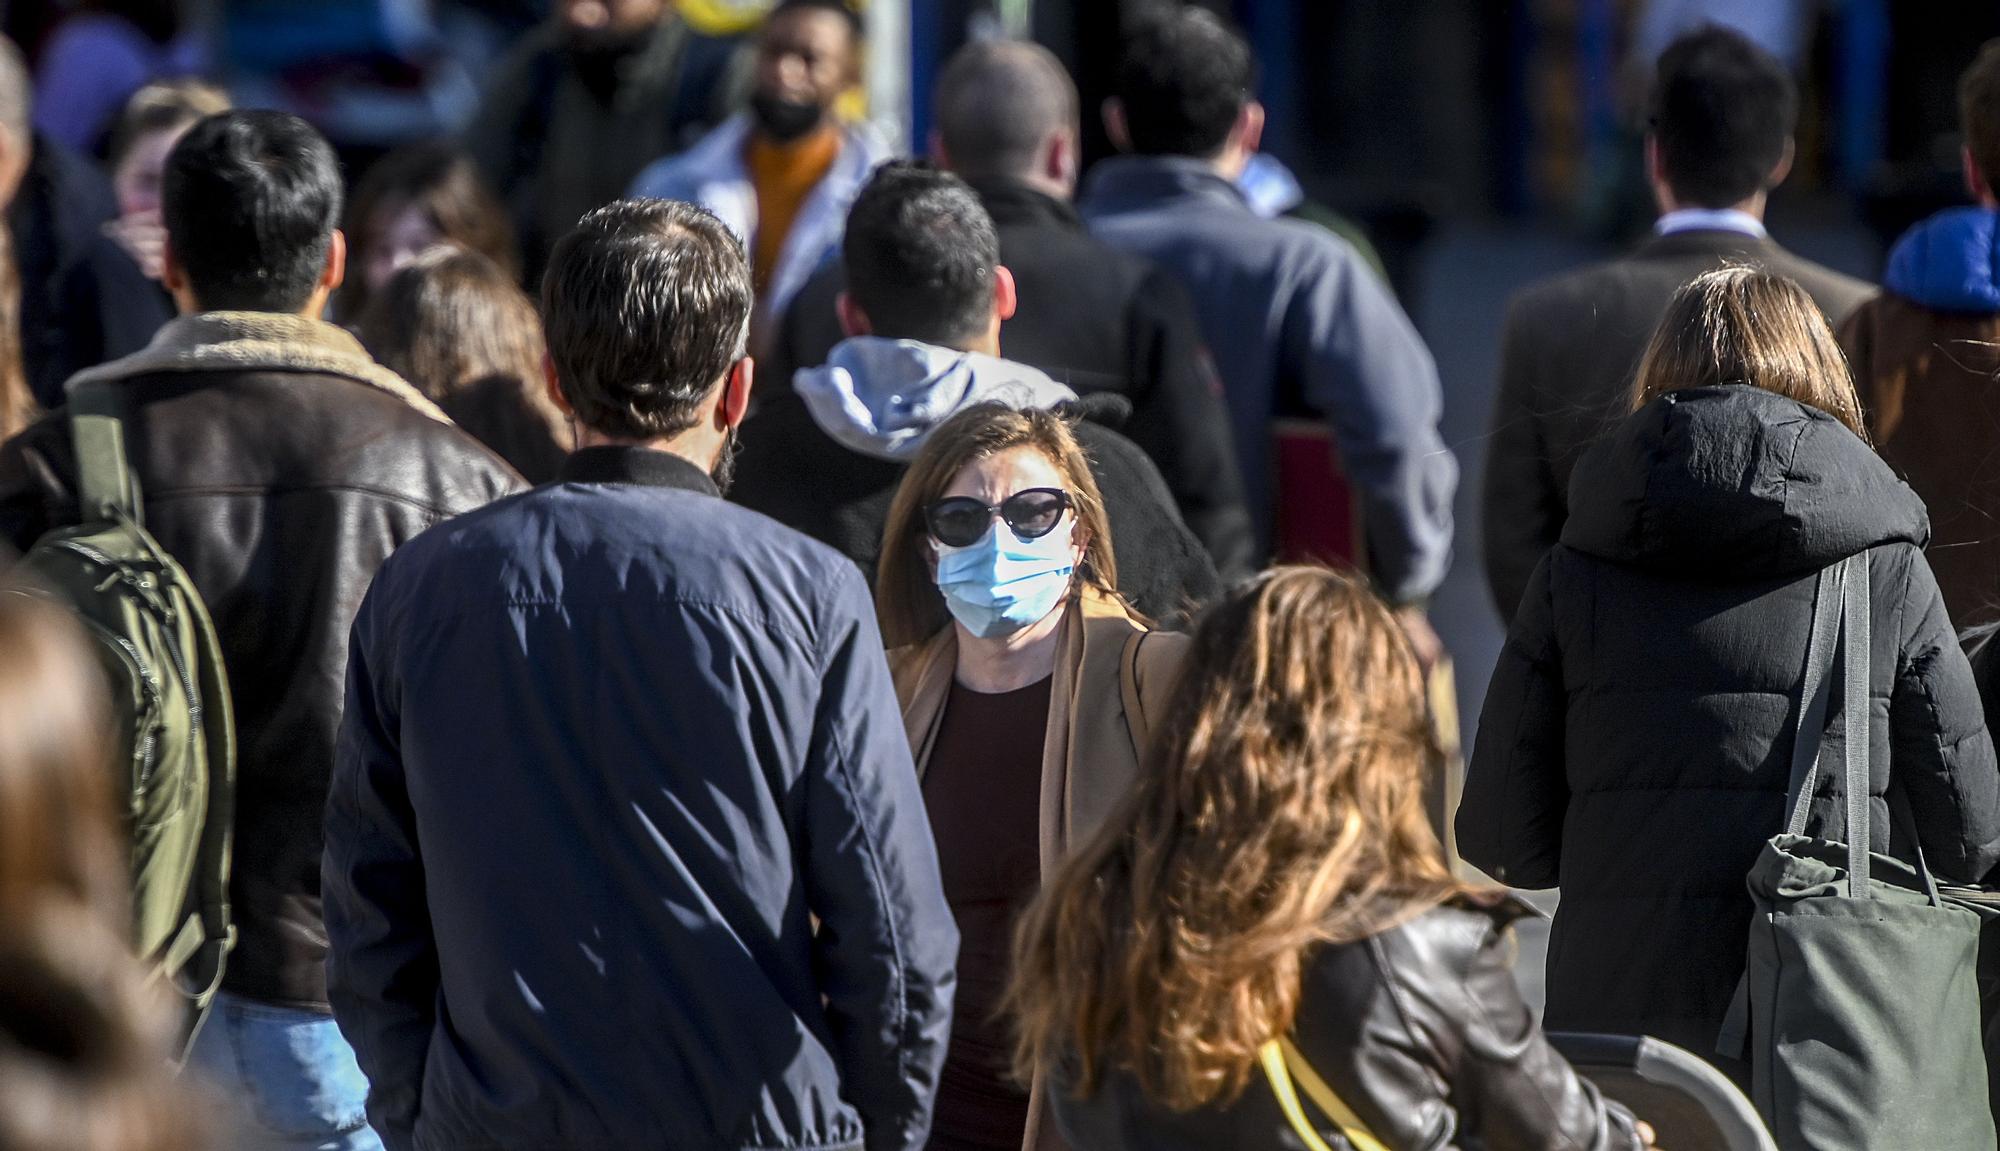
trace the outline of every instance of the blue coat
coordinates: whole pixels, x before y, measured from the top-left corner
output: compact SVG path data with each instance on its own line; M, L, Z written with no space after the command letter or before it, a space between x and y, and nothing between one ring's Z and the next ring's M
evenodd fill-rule
M1246 498L1267 551L1271 543L1271 423L1299 401L1326 418L1363 508L1371 570L1385 593L1399 601L1421 599L1437 589L1449 566L1458 465L1440 437L1441 387L1433 359L1407 317L1355 250L1331 231L1305 221L1262 218L1240 192L1201 161L1181 157L1127 156L1103 161L1093 171L1078 207L1095 237L1149 258L1179 277L1191 295L1225 391Z
M355 622L346 711L327 815L324 892L332 1005L373 1086L369 1116L391 1148L916 1150L924 1145L949 1023L957 944L907 742L863 579L844 557L759 515L721 501L708 477L678 456L600 447L575 454L560 481L448 522L405 545L380 572Z

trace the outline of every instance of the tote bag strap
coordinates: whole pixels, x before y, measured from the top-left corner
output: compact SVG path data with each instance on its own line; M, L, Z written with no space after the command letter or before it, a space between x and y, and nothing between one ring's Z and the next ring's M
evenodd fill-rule
M1856 899L1869 897L1871 818L1869 758L1871 719L1870 669L1871 621L1870 569L1865 551L1842 562L1847 569L1844 618L1845 801L1849 896Z
M1830 698L1829 674L1833 666L1842 620L1848 566L1845 561L1822 569L1818 574L1795 732L1795 740L1786 803L1786 834L1803 836L1819 771L1819 758Z
M1307 1118L1297 1092L1301 1088L1320 1111L1339 1127L1348 1144L1356 1151L1387 1151L1386 1145L1377 1139L1366 1125L1314 1070L1288 1038L1269 1040L1259 1051L1260 1062L1280 1107L1292 1129L1309 1151L1333 1151Z

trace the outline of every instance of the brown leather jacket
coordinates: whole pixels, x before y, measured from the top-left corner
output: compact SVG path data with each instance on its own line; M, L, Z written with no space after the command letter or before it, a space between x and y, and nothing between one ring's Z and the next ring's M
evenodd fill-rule
M1642 1147L1628 1111L1604 1100L1549 1046L1514 984L1509 923L1530 911L1512 899L1476 902L1467 898L1430 910L1401 926L1357 943L1322 948L1308 961L1293 1039L1310 1064L1384 1145L1406 1151L1625 1151ZM1259 1151L1299 1146L1261 1072L1234 1103L1178 1114L1144 1096L1132 1075L1120 1072L1087 1101L1053 1090L1056 1114L1071 1145L1099 1151ZM1349 1146L1337 1131L1322 1127L1321 1136L1335 1149Z
M228 961L224 988L266 1002L324 1008L326 939L320 916L321 822L343 697L349 628L376 567L401 543L437 522L524 486L511 469L470 437L450 426L410 386L377 365L340 328L294 317L247 313L210 313L172 321L145 351L84 374L117 381L128 397L126 448L142 489L146 526L186 570L207 603L221 640L234 705L239 752L234 853L230 892L239 940ZM0 542L22 550L52 526L77 522L68 422L60 409L0 448Z

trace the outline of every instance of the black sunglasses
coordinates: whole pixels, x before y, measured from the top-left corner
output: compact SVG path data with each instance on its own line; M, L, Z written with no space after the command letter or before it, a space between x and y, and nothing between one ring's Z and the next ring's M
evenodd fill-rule
M978 542L986 533L996 513L1021 541L1037 539L1053 531L1073 504L1068 492L1051 488L1031 488L1014 493L995 506L967 496L945 497L930 504L924 511L924 520L931 535L938 543L953 547L966 547Z

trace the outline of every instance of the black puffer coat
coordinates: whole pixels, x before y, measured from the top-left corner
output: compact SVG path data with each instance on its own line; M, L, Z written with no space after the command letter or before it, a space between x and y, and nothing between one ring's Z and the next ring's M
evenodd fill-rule
M1854 553L1869 553L1873 594L1871 830L1874 847L1910 859L1912 846L1892 831L1885 795L1907 798L1927 860L1939 876L1974 881L2000 860L2000 779L1970 670L1953 637L1936 583L1921 551L1929 535L1924 505L1859 438L1826 414L1754 387L1726 386L1664 396L1627 420L1585 454L1575 473L1562 541L1536 570L1491 682L1457 825L1460 851L1497 878L1522 887L1562 887L1548 960L1549 1028L1654 1035L1707 1054L1742 970L1751 914L1744 876L1763 841L1780 829L1817 571ZM1821 776L1807 833L1844 839L1839 771ZM1836 696L1823 749L1824 762L1841 762L1842 709Z

